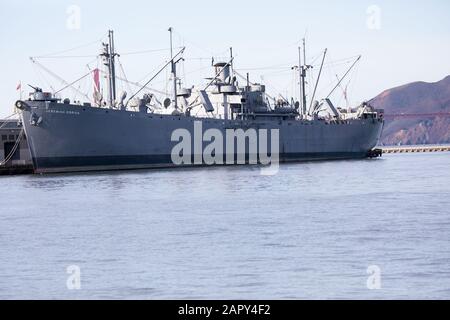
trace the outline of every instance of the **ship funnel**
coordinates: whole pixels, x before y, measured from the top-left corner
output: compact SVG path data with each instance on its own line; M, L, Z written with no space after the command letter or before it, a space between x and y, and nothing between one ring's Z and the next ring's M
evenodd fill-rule
M220 82L225 83L229 83L230 81L230 77L231 67L229 63L223 62L219 62L214 65L216 75L217 74L219 74L218 79Z

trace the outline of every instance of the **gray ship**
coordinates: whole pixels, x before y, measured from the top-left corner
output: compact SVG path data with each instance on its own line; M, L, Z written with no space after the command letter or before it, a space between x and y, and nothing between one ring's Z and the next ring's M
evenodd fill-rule
M300 101L269 97L264 85L250 82L248 76L239 84L233 65L232 51L228 62L213 63L214 73L207 86L200 88L181 88L176 69L185 48L173 55L165 67L170 67L173 84L173 95L161 102L148 90L148 85L154 77L127 100L126 93L116 94L115 57L113 34L110 30L108 43L103 45L102 57L107 74L108 90L106 100L97 90L94 95L94 102L76 103L58 98L36 87L29 99L16 102L16 107L22 111L22 122L29 145L35 173L49 173L174 167L253 163L252 159L264 164L255 154L264 151L269 155L277 151L277 161L284 162L365 158L371 155L380 138L384 123L382 110L376 110L366 103L354 109L342 109L334 106L328 97L320 101L311 101L308 106L305 91L306 73L309 67L300 55L299 71L301 96ZM233 146L229 149L226 138L230 129L244 134L244 148ZM200 140L194 138L185 149L179 151L180 137L173 134L181 131L200 136ZM214 139L228 148L215 148L210 154L214 156L215 161L207 161L203 153ZM257 140L252 140L252 130L257 133L266 132L258 139L267 139L266 146ZM205 137L207 132L215 132L215 138ZM278 150L266 152L276 143ZM173 160L181 157L185 160L180 162ZM328 115L322 116L325 109Z

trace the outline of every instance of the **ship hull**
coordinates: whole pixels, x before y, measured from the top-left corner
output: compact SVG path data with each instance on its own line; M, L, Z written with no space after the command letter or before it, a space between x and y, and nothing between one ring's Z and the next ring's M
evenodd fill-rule
M172 141L172 133L178 129L184 129L193 134L195 123L201 123L202 130L215 129L224 132L228 129L279 130L279 162L288 162L366 158L368 152L376 146L381 135L384 121L378 119L359 119L329 123L322 120L304 122L293 120L229 120L198 118L182 116L160 115L56 103L31 101L27 110L22 113L24 127L29 144L34 167L36 173L50 173L159 168L195 166L205 166L203 162L195 164L185 163L181 165L173 163L171 153L178 141Z

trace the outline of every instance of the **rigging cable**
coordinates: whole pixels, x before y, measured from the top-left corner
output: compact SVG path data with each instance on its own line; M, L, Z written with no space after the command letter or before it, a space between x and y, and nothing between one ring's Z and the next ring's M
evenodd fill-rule
M344 75L338 83L328 95L326 98L326 99L330 97L331 95L346 77L357 63L361 58L361 56L359 56L349 69Z
M54 92L55 95L68 88L71 87L77 83L84 79L90 75L91 75L92 71L90 71L90 72L86 74L74 81L66 85L66 86L59 90ZM78 89L76 91L82 92ZM87 96L87 95L85 96L89 99Z
M175 60L178 56L184 52L185 48L184 48L180 51L158 71L155 75L140 88L135 94L130 97L125 105L126 106L127 106L131 99L138 95L146 86L164 70L165 70L167 66Z
M40 81L46 83L47 85L52 91L53 92L55 91L54 87L53 87L48 79L44 75L41 70L36 66L38 65L33 64L33 70L36 74Z
M120 69L123 75L125 80L122 82L125 82L127 85L129 91L131 94L132 90L130 84L130 82L129 82L124 69L122 64L118 56L117 61L118 59Z
M116 79L126 82L129 84L140 88L142 85L141 83L137 82L130 81L124 78L120 77L116 77ZM162 91L151 88L147 86L145 86L145 89L149 91L157 93L162 95L166 95L166 93ZM103 70L99 70L102 74L106 74L107 72Z
M87 47L102 41L103 39L107 34L104 34L101 38L91 42L83 45L79 45L79 46L64 50L48 54L37 56L34 57L37 58L51 58L56 56L56 57L60 54L61 54L73 51L79 49Z
M168 51L171 49L169 48L163 48L159 49L151 49L147 50L135 51L123 53L121 53L121 56L131 55L135 55L149 53L159 52ZM183 47L175 47L175 49L180 49Z
M62 83L65 85L68 85L67 81L66 81L55 73L46 67L44 66L32 57L30 57L30 60L35 64L41 68L56 79L57 79ZM81 92L77 89L72 86L70 87L75 90L80 94L84 96L89 100L89 97L85 94ZM53 87L51 85L50 87L53 91L53 92L55 91Z

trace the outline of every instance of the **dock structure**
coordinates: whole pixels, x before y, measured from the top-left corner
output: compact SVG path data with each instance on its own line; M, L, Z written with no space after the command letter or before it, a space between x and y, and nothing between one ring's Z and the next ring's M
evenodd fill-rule
M387 154L410 153L420 153L443 152L450 152L450 145L417 145L413 146L397 146L379 147L379 149L381 149L383 154Z
M26 138L22 131L23 129L18 120L0 120L0 176L4 175L25 174L34 173L31 156Z

